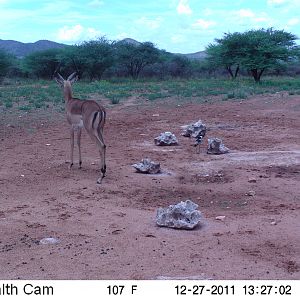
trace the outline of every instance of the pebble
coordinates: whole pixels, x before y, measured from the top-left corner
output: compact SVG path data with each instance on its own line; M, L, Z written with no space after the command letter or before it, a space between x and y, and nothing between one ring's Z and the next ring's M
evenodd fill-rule
M255 196L256 194L256 192L251 190L252 191L248 191L245 195L250 196Z
M223 220L227 217L225 216L219 216L215 217L216 220L225 221Z
M50 244L58 244L60 241L58 239L51 237L46 237L48 238L44 238L39 241L40 244L45 244L43 245Z
M248 180L249 183L256 183L256 181L257 181L255 177L250 177Z

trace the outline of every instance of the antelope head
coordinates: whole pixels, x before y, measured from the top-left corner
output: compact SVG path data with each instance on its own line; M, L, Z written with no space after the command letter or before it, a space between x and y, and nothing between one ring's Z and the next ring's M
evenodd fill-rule
M54 77L55 81L62 87L64 87L67 81L68 82L71 84L71 85L78 80L78 76L77 72L72 73L67 79L66 81L61 74L57 72L55 72Z

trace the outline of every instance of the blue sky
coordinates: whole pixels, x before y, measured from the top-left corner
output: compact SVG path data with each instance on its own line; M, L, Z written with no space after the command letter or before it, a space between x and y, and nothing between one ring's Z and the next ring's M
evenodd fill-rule
M300 36L300 0L216 0L108 0L76 0L71 1L65 0L60 1L56 0L0 0L0 39L11 39L26 42L34 42L41 39L46 39L68 44L72 44L102 36L106 36L109 40L118 40L129 37L142 42L147 41L153 42L157 47L171 52L190 53L204 50L206 46L217 38L222 37L225 32L242 32L250 29L274 27L276 29L283 29Z

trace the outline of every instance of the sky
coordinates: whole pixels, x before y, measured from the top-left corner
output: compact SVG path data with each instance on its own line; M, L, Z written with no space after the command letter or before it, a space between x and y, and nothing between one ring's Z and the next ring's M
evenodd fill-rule
M0 0L0 40L15 40L23 42L34 42L38 40L45 39L67 44L76 44L103 36L110 40L120 40L124 38L132 38L141 42L151 41L157 47L173 53L192 53L203 50L217 38L221 38L225 33L242 32L252 29L272 27L276 29L288 31L300 37L300 0L180 0L75 0L71 1L65 0Z

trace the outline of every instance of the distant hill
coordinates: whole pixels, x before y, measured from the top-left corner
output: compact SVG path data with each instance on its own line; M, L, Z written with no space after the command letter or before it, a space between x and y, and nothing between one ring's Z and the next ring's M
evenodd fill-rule
M36 42L32 43L24 43L12 40L0 40L0 47L10 53L20 58L37 51L41 51L56 48L62 48L68 45L46 40L40 40ZM205 59L206 55L205 51L201 51L199 52L186 54L174 53L176 55L181 55L189 59L194 60L200 60ZM131 38L126 38L120 41L123 42L139 46L141 43Z
M207 56L206 52L204 51L200 51L195 53L182 54L178 53L175 55L180 55L185 57L191 60L202 60L206 58Z
M205 51L198 51L200 52L184 54L180 53L171 53L173 54L183 56L191 60L201 60L205 59L207 55ZM130 44L136 45L137 46L141 44L141 43L131 38L126 38L122 40L119 42L124 42Z
M137 46L141 44L141 42L139 42L131 38L126 38L122 40L119 42L131 44L135 46Z
M54 48L62 48L66 46L66 45L46 40L40 40L34 43L24 43L12 40L1 40L0 38L0 50L1 48L14 55L20 58L21 58L33 52L46 50Z

